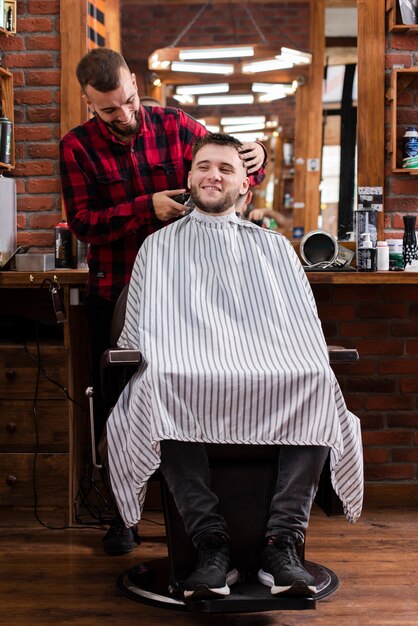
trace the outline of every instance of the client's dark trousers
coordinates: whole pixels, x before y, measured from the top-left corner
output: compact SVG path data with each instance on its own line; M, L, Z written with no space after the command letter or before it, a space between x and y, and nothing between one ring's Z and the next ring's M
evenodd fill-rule
M195 547L198 536L207 530L218 531L229 534L224 518L218 513L218 499L211 489L211 477L206 450L204 444L172 441L161 441L161 462L160 469L174 498L178 510L183 519L187 535L191 537ZM299 543L303 543L309 521L312 504L317 490L322 469L330 449L323 446L279 446L277 478L270 508L270 514L265 533L266 537L279 534L284 531L291 532Z

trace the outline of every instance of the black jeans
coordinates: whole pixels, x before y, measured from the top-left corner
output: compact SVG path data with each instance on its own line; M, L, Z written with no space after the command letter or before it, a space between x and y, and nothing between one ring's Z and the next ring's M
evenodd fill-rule
M228 535L225 519L218 513L218 498L211 488L211 477L207 454L204 444L173 441L161 441L161 462L160 469L174 498L178 510L183 520L186 532L196 547L196 541L201 533L208 531L220 531ZM278 467L277 478L270 508L270 514L265 533L266 537L279 534L284 531L289 532L295 537L298 543L303 543L309 521L312 504L317 490L322 469L330 449L324 446L288 446L280 446L278 458Z

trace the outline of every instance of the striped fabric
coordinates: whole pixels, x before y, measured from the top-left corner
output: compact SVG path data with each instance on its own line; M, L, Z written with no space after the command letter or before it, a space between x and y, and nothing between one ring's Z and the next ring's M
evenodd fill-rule
M223 217L210 216L195 211L147 238L138 255L131 279L124 327L119 342L120 347L139 349L144 357L143 363L123 392L108 421L109 462L112 485L122 517L129 527L140 519L148 479L160 464L160 439L225 443L322 445L331 447L331 472L334 488L341 499L348 520L354 523L361 513L363 490L362 448L359 420L347 410L328 358L328 354L311 289L293 248L283 236L260 228L231 214Z

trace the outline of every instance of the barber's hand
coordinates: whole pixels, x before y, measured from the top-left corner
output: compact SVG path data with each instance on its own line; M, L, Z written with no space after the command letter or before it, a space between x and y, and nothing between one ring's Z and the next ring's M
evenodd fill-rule
M263 148L260 143L253 142L248 143L244 143L240 151L240 156L245 162L247 170L247 174L252 174L257 172L262 166L264 162L265 158L265 153Z
M167 221L171 219L184 216L186 211L184 205L177 202L172 199L173 197L186 192L186 189L169 190L157 192L152 196L154 211L157 218L161 221Z
M265 210L263 209L255 209L250 212L248 216L248 220L257 222L263 220L265 214Z

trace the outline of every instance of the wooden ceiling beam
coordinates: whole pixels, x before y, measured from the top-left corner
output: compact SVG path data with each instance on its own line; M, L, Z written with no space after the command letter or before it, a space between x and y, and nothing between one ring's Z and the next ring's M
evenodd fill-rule
M158 5L160 4L171 5L185 4L190 5L202 5L206 3L206 0L129 0L123 0L123 5ZM299 4L308 4L310 0L251 0L249 4L282 4L286 3ZM357 0L325 0L325 7L357 7ZM243 0L212 0L212 4L240 4Z

